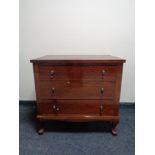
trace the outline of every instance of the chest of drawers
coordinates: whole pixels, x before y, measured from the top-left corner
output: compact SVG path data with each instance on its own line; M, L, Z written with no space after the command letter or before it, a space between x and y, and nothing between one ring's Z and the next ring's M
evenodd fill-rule
M126 60L108 55L97 55L99 56L91 55L88 56L84 55L68 55L64 56L60 55L49 55L36 59L30 60L33 64L34 75L35 83L36 96L37 120L41 123L54 120L63 121L83 122L92 121L111 121L111 130L114 135L117 134L116 130L116 126L119 121L119 101L120 95L122 74L123 64ZM40 134L44 132L43 126L41 126L38 131Z

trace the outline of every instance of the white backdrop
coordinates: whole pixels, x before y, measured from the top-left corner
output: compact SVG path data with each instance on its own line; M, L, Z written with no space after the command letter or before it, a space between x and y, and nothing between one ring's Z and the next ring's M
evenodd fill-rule
M20 0L20 75L20 100L35 100L35 94L33 73L32 66L29 61L32 58L36 58L44 55L55 54L77 55L108 54L124 58L128 61L124 65L124 67L121 96L121 102L135 102L135 79L134 62L135 64L134 55L134 0Z

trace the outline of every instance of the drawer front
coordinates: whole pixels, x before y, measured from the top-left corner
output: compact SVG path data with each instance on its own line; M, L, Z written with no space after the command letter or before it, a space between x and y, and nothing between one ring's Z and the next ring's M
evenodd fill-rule
M41 81L40 84L41 89L40 90L40 98L43 99L113 99L115 90L115 82L97 81L77 81L74 80L70 81L52 81L54 82Z
M81 80L85 79L90 80L98 80L111 81L115 81L116 79L116 66L75 66L77 67L71 66L64 66L66 67L60 66L39 66L39 76L41 80L77 80L75 79Z
M41 103L38 104L38 113L41 114L53 114L57 115L64 114L77 114L94 115L114 115L117 107L117 105L113 104L114 103L110 100L52 100L50 101L45 101ZM101 104L103 104L102 108L101 105Z

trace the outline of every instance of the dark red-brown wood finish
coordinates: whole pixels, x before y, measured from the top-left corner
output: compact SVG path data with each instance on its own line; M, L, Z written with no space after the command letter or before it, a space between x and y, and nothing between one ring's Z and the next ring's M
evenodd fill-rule
M116 126L119 121L119 103L121 87L122 74L123 64L126 60L108 55L88 55L90 56L82 55L64 55L49 55L51 56L46 56L36 59L30 60L33 64L37 105L37 118L40 122L56 120L77 122L98 121L110 121L112 124L112 134L115 135L117 134L116 130ZM43 125L38 129L38 133L43 133L44 131Z

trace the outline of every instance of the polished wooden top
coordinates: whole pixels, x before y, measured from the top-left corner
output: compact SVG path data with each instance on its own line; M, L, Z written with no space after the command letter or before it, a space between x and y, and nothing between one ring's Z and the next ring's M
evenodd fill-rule
M96 62L94 61L109 62L121 63L125 62L125 59L121 59L121 58L109 55L48 55L38 58L30 60L30 61L34 63L34 62L38 63L36 62L42 62L47 61L45 62L52 61L78 61L76 62L82 61L82 62L86 61L90 61L94 62L92 61Z

